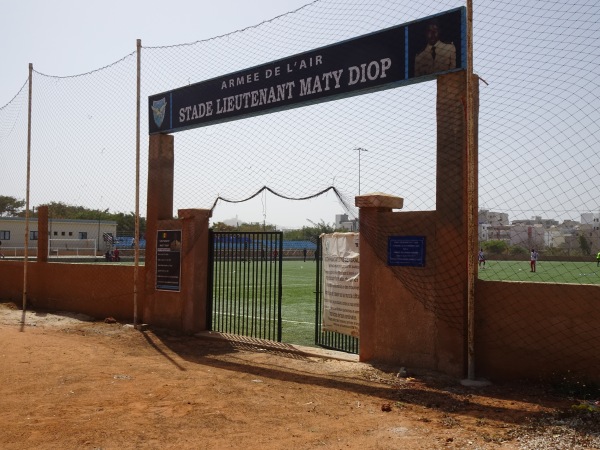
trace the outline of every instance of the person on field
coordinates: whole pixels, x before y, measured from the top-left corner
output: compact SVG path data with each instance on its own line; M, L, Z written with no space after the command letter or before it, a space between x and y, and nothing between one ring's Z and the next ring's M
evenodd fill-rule
M536 272L536 264L539 256L537 251L533 248L531 250L530 258L530 262L531 272Z
M485 268L485 266L486 262L484 253L482 248L481 248L478 254L478 260L480 269L481 268Z
M305 247L303 250L303 261L306 262L307 250Z
M597 267L600 266L600 251L599 251L596 258L597 258Z

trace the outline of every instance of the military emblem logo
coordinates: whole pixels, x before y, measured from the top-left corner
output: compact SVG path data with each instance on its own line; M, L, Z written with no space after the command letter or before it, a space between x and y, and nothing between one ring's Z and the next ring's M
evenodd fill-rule
M151 106L152 111L155 124L159 127L161 127L165 116L166 108L167 103L164 97L162 99L154 101Z

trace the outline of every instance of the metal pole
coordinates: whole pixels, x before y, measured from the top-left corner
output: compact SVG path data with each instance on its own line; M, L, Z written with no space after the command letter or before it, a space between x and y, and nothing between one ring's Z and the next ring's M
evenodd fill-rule
M466 73L467 121L466 125L467 141L467 232L468 271L467 275L468 281L468 310L467 315L468 337L468 380L475 380L475 284L477 273L477 268L475 257L477 251L475 227L477 223L475 219L475 209L477 200L475 196L476 190L476 163L474 131L474 121L473 76L473 7L472 0L467 0L467 68Z
M134 254L134 258L133 301L134 305L133 318L134 328L137 328L138 323L137 312L137 293L139 266L139 206L140 166L140 114L141 108L140 104L141 86L141 39L137 39L136 50L137 48L137 71L136 94L136 176L135 199L135 216L134 237L135 241Z
M32 80L33 66L30 62L29 67L28 117L27 146L26 189L25 233L24 240L24 254L23 277L22 317L21 324L21 331L23 331L23 326L25 322L25 318L27 305L28 263L29 228L30 191L30 168L31 146L31 129L32 107Z

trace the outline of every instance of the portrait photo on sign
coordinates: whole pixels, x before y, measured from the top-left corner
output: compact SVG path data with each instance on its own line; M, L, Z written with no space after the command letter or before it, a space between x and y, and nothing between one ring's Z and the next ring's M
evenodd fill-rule
M461 22L462 18L461 11L457 10L442 15L434 16L408 26L409 46L409 78L418 77L449 71L463 66L462 55L463 38L461 34Z

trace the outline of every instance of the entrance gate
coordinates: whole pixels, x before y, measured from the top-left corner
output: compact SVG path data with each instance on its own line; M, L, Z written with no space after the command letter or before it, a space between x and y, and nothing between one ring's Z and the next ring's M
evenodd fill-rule
M282 267L283 241L281 232L219 232L209 231L209 303L207 311L208 330L282 342ZM358 353L358 338L331 331L322 331L322 285L323 277L321 251L321 240L317 238L317 245L315 339L315 344L322 347L350 353Z
M281 342L282 332L281 310L282 292L282 232L209 232L209 304L207 310L207 322L209 330Z

